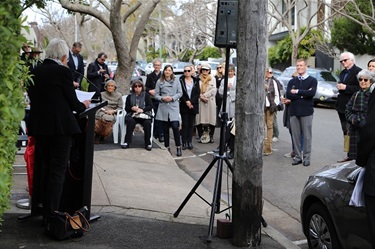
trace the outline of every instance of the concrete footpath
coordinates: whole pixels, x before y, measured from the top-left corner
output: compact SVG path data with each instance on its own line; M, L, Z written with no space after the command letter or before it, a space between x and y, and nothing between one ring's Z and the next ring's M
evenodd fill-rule
M216 237L216 227L214 231L212 244L206 244L211 207L194 194L176 219L173 215L194 185L196 181L179 168L170 154L156 141L151 152L143 149L142 136L136 135L130 149L123 149L109 142L95 146L93 185L91 214L101 216L98 220L91 223L91 230L81 239L76 241L68 240L60 242L54 241L44 235L40 216L21 221L16 218L21 214L27 214L30 210L20 209L15 206L16 200L28 197L26 175L15 175L12 193L12 207L3 217L0 235L0 248L146 248L234 248L229 240ZM262 229L261 245L256 248L272 249L286 248L290 249L299 248L273 228L269 226ZM201 196L210 202L212 201L212 193L201 185L197 191ZM223 218L225 214L215 214L215 228L217 218ZM15 163L22 163L22 156L18 155ZM21 173L22 169L17 168L14 173Z

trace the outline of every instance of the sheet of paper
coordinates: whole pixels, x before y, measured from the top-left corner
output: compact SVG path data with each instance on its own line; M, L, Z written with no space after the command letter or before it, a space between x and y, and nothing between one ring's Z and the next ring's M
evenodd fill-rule
M76 89L75 92L76 90L76 94L79 101L82 102L85 100L91 100L91 99L95 93L96 92L86 92L79 90Z

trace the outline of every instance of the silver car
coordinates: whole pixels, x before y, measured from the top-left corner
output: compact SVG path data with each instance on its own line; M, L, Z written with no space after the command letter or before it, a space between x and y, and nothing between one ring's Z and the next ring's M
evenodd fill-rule
M337 102L338 91L336 87L337 82L339 82L339 78L332 72L325 69L315 68L307 68L307 74L317 79L318 83L316 93L313 99L315 105L319 103L334 104ZM285 92L286 91L288 83L292 78L293 73L297 70L295 66L292 66L285 69L281 75L277 78L283 86Z

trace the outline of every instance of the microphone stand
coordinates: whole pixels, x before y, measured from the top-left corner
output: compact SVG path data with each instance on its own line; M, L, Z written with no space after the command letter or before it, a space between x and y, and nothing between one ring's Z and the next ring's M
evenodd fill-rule
M79 72L76 71L68 67L69 69L70 70L75 73L76 73L84 78L89 84L90 85L94 87L95 89L99 91L99 93L101 92L101 89L98 87L84 75ZM91 99L96 101L93 102L97 102L97 100L100 104L102 102L102 98L101 94L99 94L99 98L100 99Z

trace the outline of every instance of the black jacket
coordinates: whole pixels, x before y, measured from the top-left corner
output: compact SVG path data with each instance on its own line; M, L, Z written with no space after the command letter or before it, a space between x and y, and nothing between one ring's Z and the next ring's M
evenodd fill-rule
M161 70L157 76L154 70L153 72L147 75L146 83L145 85L147 94L148 93L150 92L148 91L155 89L156 83L159 79L162 73Z
M46 58L43 63L35 68L32 72L34 84L29 84L28 91L31 103L28 128L29 128L28 132L30 136L51 135L66 135L77 134L81 132L76 119L73 114L73 110L78 113L82 112L86 109L85 105L78 100L74 89L71 71L66 67L58 64L54 61Z
M191 113L192 114L198 114L199 112L199 100L200 92L199 79L193 77L193 86L190 99L187 92L186 85L184 80L186 76L181 76L179 80L182 88L182 96L180 99L180 113L183 114ZM185 102L189 100L191 102L194 108L193 109L189 109Z
M99 96L101 91L104 91L104 87L105 79L104 75L106 74L110 75L109 74L108 66L104 63L99 65L97 58L96 60L89 64L87 71L87 77L90 82L89 81L89 86L88 90L91 92L96 92L95 96ZM100 65L107 72L103 73L98 73L99 69L100 71Z
M77 70L76 67L74 63L72 51L69 52L69 57L68 66L72 71L72 73L73 81L77 82L81 85L84 73L84 64L82 55L78 54L77 56L78 62L78 66Z
M346 105L350 99L352 95L360 89L358 81L356 76L362 69L358 67L354 64L351 69L350 67L349 73L345 79L344 81L344 77L345 73L347 72L346 69L342 70L339 76L340 80L340 82L346 85L346 89L344 90L339 90L339 93L338 98L336 103L336 107L337 111L341 113L345 113Z

